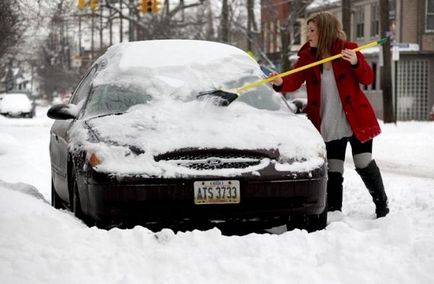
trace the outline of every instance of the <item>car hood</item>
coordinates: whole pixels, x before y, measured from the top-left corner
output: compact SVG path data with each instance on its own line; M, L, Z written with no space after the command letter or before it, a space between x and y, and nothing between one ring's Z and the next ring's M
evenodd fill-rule
M160 102L156 104L136 106L124 114L90 118L78 122L71 131L72 145L84 147L88 150L104 152L103 164L99 166L100 170L119 172L126 172L133 167L132 157L138 156L156 162L152 157L182 149L226 149L249 150L270 150L279 152L282 160L299 161L299 170L310 170L316 168L324 163L325 149L321 136L307 118L302 115L295 115L285 111L272 111L256 109L243 103L235 102L228 107L219 107L210 103L193 101L188 103L176 102ZM140 149L139 153L128 153L130 147ZM112 154L115 148L123 150L117 156ZM130 159L127 165L122 165L125 159ZM293 164L291 170L296 170Z

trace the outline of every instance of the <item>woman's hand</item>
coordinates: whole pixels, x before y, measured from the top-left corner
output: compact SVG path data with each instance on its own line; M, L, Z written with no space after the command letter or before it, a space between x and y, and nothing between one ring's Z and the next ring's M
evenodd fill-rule
M355 51L354 51L350 49L345 49L343 50L342 51L343 59L349 62L353 65L356 65L358 63L358 59Z
M283 83L283 79L279 77L278 77L271 81L272 84L276 86L281 86ZM268 78L278 75L278 73L276 72L271 72L268 77Z

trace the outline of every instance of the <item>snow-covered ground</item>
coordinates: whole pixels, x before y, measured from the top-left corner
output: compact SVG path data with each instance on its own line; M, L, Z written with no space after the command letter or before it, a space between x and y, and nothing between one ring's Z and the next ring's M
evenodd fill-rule
M45 117L46 108L38 108L35 119L9 119L0 117L0 283L242 283L434 283L434 122L406 122L383 125L383 132L374 142L374 156L383 172L384 181L390 201L391 212L386 218L374 219L374 206L368 193L354 169L349 154L345 170L343 213L329 213L329 224L325 230L312 233L298 230L269 234L251 234L244 236L223 236L219 230L183 232L175 233L168 229L154 233L142 227L127 230L113 229L109 231L89 228L67 211L56 210L50 206L50 168L48 151L49 131L52 121Z

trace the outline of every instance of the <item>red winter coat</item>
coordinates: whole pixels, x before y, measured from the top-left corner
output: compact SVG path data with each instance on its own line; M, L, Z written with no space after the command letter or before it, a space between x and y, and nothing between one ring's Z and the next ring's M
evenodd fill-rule
M345 115L355 136L362 142L370 140L381 132L375 113L367 98L360 88L360 84L367 85L371 84L373 80L373 71L361 53L357 52L358 63L354 66L342 58L332 61L332 65L337 87ZM281 92L291 92L296 90L306 81L307 94L308 102L305 111L308 117L319 131L321 123L320 111L321 99L321 67L319 65L290 75L283 78L283 84L274 89ZM316 61L314 49L310 48L308 42L299 50L298 54L299 58L295 65L295 68L309 64ZM331 55L340 54L342 44L345 48L352 49L358 47L355 43L337 40L331 52Z

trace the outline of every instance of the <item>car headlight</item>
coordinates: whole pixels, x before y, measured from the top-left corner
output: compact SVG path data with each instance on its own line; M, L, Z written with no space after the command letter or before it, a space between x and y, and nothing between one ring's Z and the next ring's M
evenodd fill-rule
M95 152L88 151L86 154L86 159L89 164L93 167L95 167L101 164L103 161L102 157Z

